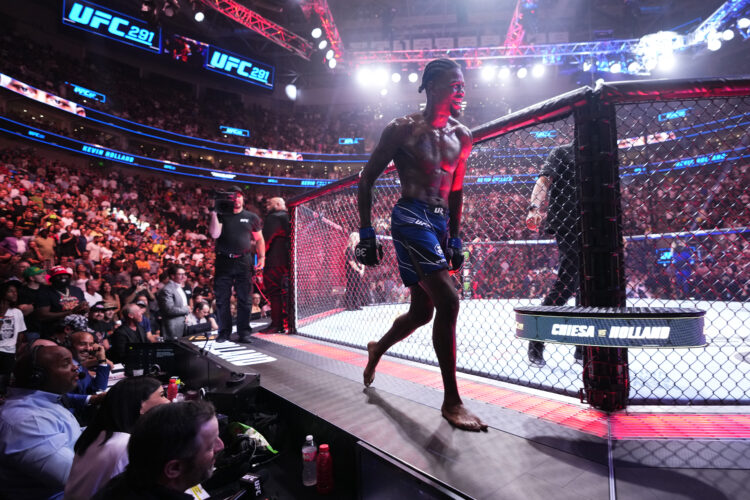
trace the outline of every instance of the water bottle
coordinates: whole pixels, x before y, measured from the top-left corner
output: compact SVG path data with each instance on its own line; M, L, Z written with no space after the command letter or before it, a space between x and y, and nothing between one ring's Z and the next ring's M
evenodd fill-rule
M302 480L304 486L315 486L317 481L316 464L317 452L317 448L314 443L312 435L306 435L306 441L302 448L302 457L303 461Z
M317 492L321 494L327 494L333 491L334 484L333 477L332 458L329 451L329 444L321 444L317 458Z

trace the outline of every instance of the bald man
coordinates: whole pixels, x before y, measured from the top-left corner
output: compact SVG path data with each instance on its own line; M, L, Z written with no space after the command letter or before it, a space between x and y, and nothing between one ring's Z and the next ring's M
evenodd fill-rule
M265 295L269 302L271 309L271 323L262 333L286 333L285 323L287 316L287 308L289 281L290 221L287 209L284 200L278 196L267 200L266 205L267 214L263 225L263 236L266 243L266 263L263 275L263 286Z
M6 402L0 409L0 481L3 499L62 498L64 485L68 478L74 455L73 447L82 430L73 415L61 403L61 396L74 390L80 378L70 350L60 346L43 346L34 347L31 352L19 358L15 370L16 384Z

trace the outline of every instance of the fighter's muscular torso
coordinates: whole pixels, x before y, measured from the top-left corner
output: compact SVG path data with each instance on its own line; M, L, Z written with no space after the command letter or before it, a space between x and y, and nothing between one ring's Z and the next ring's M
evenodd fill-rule
M449 194L454 184L454 174L462 156L462 152L466 155L471 147L471 136L468 129L452 117L444 127L434 128L420 112L394 120L392 124L396 130L394 134L399 143L393 157L400 179L402 196L420 200L432 205L447 207Z

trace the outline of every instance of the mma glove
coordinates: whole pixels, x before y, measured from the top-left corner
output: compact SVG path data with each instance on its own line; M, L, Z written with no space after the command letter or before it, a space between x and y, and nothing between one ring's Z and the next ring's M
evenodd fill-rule
M381 243L376 240L374 228L369 227L359 229L360 241L357 245L355 251L355 257L357 261L367 266L374 266L379 265L383 257L383 248Z
M464 262L464 255L462 251L462 243L461 238L453 237L448 239L448 244L445 253L445 258L449 265L450 270L456 271L460 269Z

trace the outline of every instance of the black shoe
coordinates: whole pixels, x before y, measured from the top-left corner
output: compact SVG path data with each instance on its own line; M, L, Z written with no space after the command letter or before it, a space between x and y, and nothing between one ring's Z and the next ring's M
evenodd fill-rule
M574 358L576 363L582 365L583 363L583 347L581 346L576 346L574 353Z
M218 335L215 340L216 343L222 343L230 340L229 336L219 335Z
M283 326L279 326L271 324L272 325L270 325L264 329L259 331L258 333L268 334L275 333L286 333L286 331Z
M244 335L239 335L238 340L238 342L243 343L252 343L252 340L250 334L242 334Z
M543 356L544 348L544 343L535 341L530 341L528 349L528 356L529 362L532 366L539 367L544 367L546 363Z

